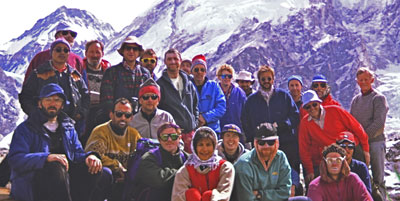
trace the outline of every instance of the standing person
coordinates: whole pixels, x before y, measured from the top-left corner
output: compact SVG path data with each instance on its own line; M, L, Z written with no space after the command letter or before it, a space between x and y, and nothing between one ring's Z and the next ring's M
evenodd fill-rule
M386 152L386 148L384 130L387 113L389 109L387 101L385 96L372 87L374 80L374 73L367 68L359 68L356 73L357 83L361 89L361 93L355 96L351 103L350 113L353 115L362 126L368 135L371 157L371 165L373 182L378 186L383 199L385 200L386 194L386 190L384 178L385 172L384 173L385 166L384 164ZM356 157L359 158L363 157Z
M217 148L218 152L218 155L222 157L222 159L226 160L232 163L233 164L238 160L241 155L248 152L248 151L240 141L240 139L244 134L242 133L240 128L234 124L227 124L222 128L221 135L221 140L219 140Z
M189 75L191 75L191 68L192 64L191 60L187 59L186 59L182 61L181 65L181 69Z
M176 173L173 188L171 200L178 201L220 201L218 200L228 201L230 198L234 182L235 171L232 164L224 160L218 156L216 151L217 145L217 135L210 127L200 127L195 132L192 143L193 154L189 156L188 160L185 163Z
M198 107L199 111L199 126L207 126L213 129L216 133L220 134L220 119L224 114L226 110L226 100L224 95L221 89L215 81L209 80L206 76L207 70L207 66L206 59L204 55L196 55L192 60L192 67L191 71L193 76L193 80L192 80L196 87L199 99Z
M154 78L152 79L157 80L157 78L154 72L155 68L156 68L158 59L156 54L154 50L152 49L145 49L141 57L140 58L141 66L145 68L150 72L151 78Z
M38 107L35 97L37 97L42 87L49 83L57 83L62 87L65 93L66 99L70 104L65 104L62 110L75 121L75 128L80 137L83 135L84 131L85 118L89 109L90 99L87 88L83 78L79 72L68 64L67 60L71 50L70 44L64 38L59 38L51 44L51 60L44 63L36 69L34 71L23 86L19 98L20 103L23 110L28 115Z
M35 55L31 61L26 71L24 79L24 85L26 83L33 70L37 68L44 63L51 59L52 54L49 48L46 50L42 51ZM77 32L76 32L72 30L68 27L65 27L61 28L57 28L55 35L55 39L63 38L67 41L68 41L70 47L72 47L74 43L74 41L77 36ZM72 67L79 71L78 72L82 73L82 68L83 62L81 57L76 54L72 52L68 55L67 63Z
M236 81L241 89L245 92L245 93L248 98L251 94L256 92L256 90L252 88L252 86L255 82L255 81L252 77L251 73L247 71L243 70L241 71L240 71L236 79Z
M225 114L221 117L220 121L220 125L221 129L227 124L234 124L238 126L242 129L241 121L240 120L242 109L247 98L245 92L240 88L234 85L232 82L233 77L235 73L234 69L231 65L223 64L218 68L217 72L217 76L220 82L219 84L224 94L226 101L226 110Z
M199 115L198 108L198 98L196 90L193 84L189 79L187 74L180 70L181 61L182 61L180 52L177 50L172 48L165 53L164 60L167 69L163 71L162 76L156 81L160 87L162 96L159 104L159 108L169 112L182 130L182 138L184 142L186 152L191 153L192 151L190 146L195 127L196 129Z
M142 46L139 41L135 36L128 36L123 42L117 52L123 57L123 61L120 63L107 69L103 77L100 90L100 101L102 105L104 110L103 115L104 120L107 119L104 115L108 115L111 110L112 110L113 104L116 100L122 97L131 100L135 114L138 105L138 101L137 99L140 87L141 84L149 78L150 78L150 74L148 70L140 66L137 60L143 51Z
M309 190L307 196L311 198L314 201L356 201L373 201L372 197L367 190L365 186L358 176L354 173L350 172L350 168L345 159L346 153L347 152L335 144L331 145L326 147L325 148L322 153L323 157L320 167L320 176L311 182L309 186Z
M307 113L302 107L303 103L301 99L302 95L303 82L301 76L297 75L293 75L288 78L288 87L290 94L296 105L299 110L300 114L300 121Z
M129 125L134 128L137 129L141 136L145 138L158 139L157 131L161 125L167 122L175 123L175 122L171 114L164 110L157 108L159 104L161 97L160 88L154 80L150 78L142 84L139 93L139 102L141 106L138 113L133 116L133 120L129 122Z
M38 96L39 100L37 104L39 107L34 109L28 119L19 125L15 130L8 155L11 169L11 180L12 184L11 191L11 198L18 200L56 200L60 201L83 200L98 200L105 199L104 191L110 186L112 180L110 171L102 168L102 164L97 153L93 152L85 153L80 143L71 118L61 110L68 102L67 98L62 88L58 84L51 83L43 86ZM97 192L94 190L97 185L101 191Z
M330 95L331 89L331 88L328 84L328 82L325 76L323 75L315 75L313 78L311 86L314 91L318 94L319 99L323 100L322 101L322 106L333 105L341 106L339 102L333 99L331 93Z

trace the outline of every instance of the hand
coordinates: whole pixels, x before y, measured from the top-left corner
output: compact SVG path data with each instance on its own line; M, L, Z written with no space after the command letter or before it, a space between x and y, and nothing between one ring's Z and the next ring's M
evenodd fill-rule
M202 126L204 126L206 123L206 121L202 115L200 113L199 117L198 122L199 120L199 127Z
M367 169L369 167L370 163L370 153L365 151L364 151L365 162L367 166Z
M56 161L60 163L65 166L67 172L69 168L69 164L67 158L65 154L49 154L46 160L46 161L51 162Z
M92 174L95 174L101 171L102 169L102 163L100 159L95 156L96 155L90 154L92 155L87 156L85 160L85 162L88 167L88 172Z
M126 167L125 169L121 163L120 163L118 168L116 172L115 179L115 183L119 183L124 182L125 178L125 172L127 172Z
M314 173L310 173L309 175L308 173L305 179L306 184L309 184L315 177Z

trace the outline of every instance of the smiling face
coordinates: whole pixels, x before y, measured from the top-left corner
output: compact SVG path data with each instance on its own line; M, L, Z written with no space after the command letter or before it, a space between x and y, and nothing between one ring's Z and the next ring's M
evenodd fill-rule
M181 63L181 60L180 55L179 55L176 53L170 52L172 53L167 53L165 56L164 62L167 67L167 70L171 72L175 72L179 71Z
M264 91L270 91L272 88L272 86L274 82L274 78L272 73L270 72L262 72L259 76L259 81L260 85Z
M232 78L232 73L231 73L227 70L222 70L220 74L219 76L218 74L218 79L220 80L221 84L222 85L228 87L230 86L232 82L231 83L233 76Z
M90 65L95 66L97 67L100 63L103 56L103 53L101 45L98 43L94 43L90 45L85 53L87 58L87 61Z
M205 66L201 64L198 64L194 66L192 70L192 74L194 79L196 83L203 83L205 79L206 73L207 70Z
M374 78L369 74L365 72L363 73L358 75L357 78L357 83L359 86L362 92L365 93L371 90L373 82L374 82Z
M171 137L168 137L167 141L165 141L161 140L161 137L164 136L168 136L169 134L173 134L177 133L176 129L174 128L165 128L161 133L159 139L160 145L161 145L163 149L172 154L174 154L177 152L180 139L181 139L181 136L179 134L179 138L175 140L172 140Z
M317 101L312 101L310 102L303 106L303 107L308 113L312 118L317 119L320 117L320 112L321 108L320 107L320 103Z
M120 129L124 129L127 128L128 124L132 119L133 117L132 112L132 108L130 104L130 103L125 104L119 103L118 102L115 106L114 111L111 111L110 114L111 123L115 126ZM127 116L128 114L128 118Z
M125 44L124 46L123 53L123 57L125 61L130 63L131 62L135 62L138 57L139 57L141 48L136 44Z
M67 45L62 43L58 43L53 49L52 54L52 61L56 64L65 64L67 62L70 51Z
M139 102L141 106L141 110L147 114L150 114L155 111L159 103L159 98L157 94L153 93L146 93L140 97ZM158 97L157 98L153 100L154 97Z
M197 156L202 160L207 160L212 157L212 156L214 152L214 146L212 140L209 138L202 138L197 142L196 151Z
M297 80L291 80L288 84L288 86L290 93L292 97L297 97L301 95L302 86L300 82Z
M225 151L230 152L236 151L239 145L240 138L238 134L236 133L231 132L227 132L223 134L223 143Z

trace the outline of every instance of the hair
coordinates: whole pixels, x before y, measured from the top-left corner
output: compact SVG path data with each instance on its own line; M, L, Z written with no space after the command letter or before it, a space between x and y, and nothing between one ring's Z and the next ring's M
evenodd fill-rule
M85 46L85 53L86 53L91 45L96 43L99 44L100 44L102 52L104 53L104 45L101 41L97 40L92 40L88 42L87 42Z
M269 72L271 73L273 78L274 78L275 74L274 69L272 67L265 65L261 65L263 66L260 66L257 72L257 77L259 81L260 79L260 75L265 72Z
M181 134L181 130L180 127L172 122L167 122L163 124L158 128L157 133L157 137L159 138L161 134L165 129L170 128L174 128L179 135Z
M124 105L129 104L132 109L132 107L131 103L128 99L121 97L123 98L119 98L114 102L112 112L116 111L115 110L116 105L119 103L123 104Z
M193 140L193 147L194 151L196 151L198 142L203 139L210 139L212 142L214 150L216 146L216 140L214 134L210 128L210 130L206 129L198 129L195 134Z
M339 153L342 157L345 156L346 156L346 151L338 145L335 143L334 143L330 145L325 147L322 153L324 158L330 153L335 152L335 153Z
M357 77L362 74L365 73L369 74L373 79L375 77L374 72L369 69L366 67L361 67L357 70L356 74L356 78Z
M178 49L172 48L170 49L169 50L165 52L164 57L165 60L166 56L166 55L170 53L177 54L182 61L181 53L177 50Z
M217 76L220 76L221 75L223 70L225 70L232 74L233 75L235 74L235 70L234 69L231 65L227 64L224 64L220 66L217 70Z
M153 56L157 58L157 56L154 50L152 49L148 49L144 50L144 51L141 56L142 58L144 55L148 55Z

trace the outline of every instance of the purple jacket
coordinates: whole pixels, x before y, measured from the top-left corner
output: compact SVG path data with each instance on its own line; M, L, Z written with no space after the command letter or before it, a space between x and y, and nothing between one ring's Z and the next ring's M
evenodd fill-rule
M226 98L226 111L225 113L220 120L220 124L221 130L225 124L234 124L240 127L241 131L242 129L243 131L241 121L240 119L242 110L247 99L245 92L239 87L238 87L233 84L232 85L232 89L230 94L228 97L224 97Z

